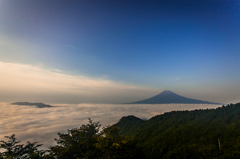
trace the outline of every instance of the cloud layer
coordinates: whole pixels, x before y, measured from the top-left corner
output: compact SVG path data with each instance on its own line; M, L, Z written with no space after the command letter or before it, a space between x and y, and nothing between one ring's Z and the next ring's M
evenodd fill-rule
M36 102L38 101L52 103L120 103L124 103L131 102L145 98L156 94L160 92L159 90L142 87L135 86L111 81L107 79L98 79L90 78L82 76L73 76L65 74L55 70L47 70L40 67L28 65L13 63L0 62L0 72L1 76L0 83L0 102L10 102L23 101Z
M219 107L219 105L195 104L183 104L149 105L139 105L135 104L131 105L127 104L53 104L59 107L45 108L40 108L25 106L18 106L5 103L0 103L0 110L1 108L0 117L0 140L4 140L4 136L15 134L18 139L24 143L27 141L37 141L42 144L44 144L43 148L46 148L50 146L55 144L54 140L57 136L57 132L65 132L69 129L80 126L84 124L88 123L88 118L98 121L104 126L116 123L122 116L133 115L142 118L148 119L156 115L160 114L174 110L189 110L210 108L214 108Z

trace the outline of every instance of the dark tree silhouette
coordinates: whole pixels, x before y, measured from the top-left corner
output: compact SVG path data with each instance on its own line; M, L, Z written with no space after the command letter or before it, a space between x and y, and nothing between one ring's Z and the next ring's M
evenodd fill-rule
M10 136L6 136L4 137L10 139L7 141L0 141L0 148L4 149L6 150L2 153L1 154L1 158L16 159L26 159L40 158L46 152L44 151L39 151L38 148L43 144L37 144L39 143L35 142L32 143L28 141L26 145L22 144L17 144L21 142L16 140L15 134L14 134Z

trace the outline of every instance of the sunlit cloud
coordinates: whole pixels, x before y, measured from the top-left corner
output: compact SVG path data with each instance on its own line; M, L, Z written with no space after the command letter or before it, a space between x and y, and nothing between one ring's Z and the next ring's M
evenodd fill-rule
M1 108L0 117L0 140L4 140L4 136L8 135L16 134L16 137L21 141L25 143L27 141L37 141L40 143L44 144L44 149L52 145L56 144L54 140L57 136L57 132L65 132L69 129L81 126L83 124L88 123L88 118L90 118L97 122L99 121L103 126L114 124L123 116L133 115L144 119L148 119L156 115L175 110L191 110L198 109L215 108L221 105L194 104L153 104L155 105L147 104L80 104L52 104L53 106L57 106L59 107L43 108L39 108L27 106L18 106L4 103L0 103L0 110Z
M27 65L23 64L13 63L0 62L0 75L1 73L0 86L1 90L0 91L1 96L0 99L1 102L18 101L32 101L34 102L39 101L43 102L72 103L87 103L91 102L100 103L123 103L130 102L144 98L149 97L156 94L160 92L159 90L142 87L135 86L112 81L105 78L104 79L98 78L90 78L83 76L78 75L74 76L65 74L60 70L48 70L38 66Z

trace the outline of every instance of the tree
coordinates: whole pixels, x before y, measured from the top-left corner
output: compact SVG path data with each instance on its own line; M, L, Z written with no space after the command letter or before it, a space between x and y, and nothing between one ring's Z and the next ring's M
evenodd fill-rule
M124 137L123 135L119 135L118 132L119 129L112 126L109 126L105 128L101 128L100 122L94 122L89 118L89 123L80 127L71 129L66 132L68 133L58 133L59 137L56 139L57 145L55 146L51 146L49 150L44 151L37 148L42 145L35 142L33 143L29 142L25 145L19 143L15 137L15 133L11 136L6 136L10 141L1 141L0 148L7 150L0 154L0 159L63 159L135 159L144 158L141 149L133 137Z
M58 139L54 139L56 140L58 145L50 147L50 154L48 154L54 158L63 159L84 158L96 158L97 150L95 146L93 145L98 142L97 141L98 133L101 126L98 122L94 122L90 119L89 118L89 123L78 128L74 128L69 130L66 134L62 133L58 133L59 137Z
M7 142L2 140L1 142L0 140L0 148L5 149L5 151L4 152L0 154L0 159L2 158L13 159L25 159L32 158L30 159L36 158L34 159L41 158L41 156L46 152L42 150L40 151L37 149L43 144L37 144L37 142L32 143L28 141L26 145L22 144L17 144L21 141L17 141L17 140L14 133L13 135L9 136L6 136L4 137L9 139Z
M123 135L119 135L119 128L113 127L114 126L109 126L105 128L104 128L101 134L98 138L98 143L95 144L98 150L100 150L102 158L107 159L139 159L139 158L143 159L145 155L141 152L143 152L140 146L138 145L136 140L132 137L126 137Z
M89 123L80 127L69 130L66 134L62 133L58 133L59 137L60 138L56 139L58 145L50 147L50 151L49 157L53 158L62 159L126 159L137 158L142 151L139 151L137 144L133 138L127 138L122 135L119 135L118 132L119 129L110 126L102 129L100 133L101 126L98 122L94 122L89 118ZM142 158L142 154L141 156L140 158Z

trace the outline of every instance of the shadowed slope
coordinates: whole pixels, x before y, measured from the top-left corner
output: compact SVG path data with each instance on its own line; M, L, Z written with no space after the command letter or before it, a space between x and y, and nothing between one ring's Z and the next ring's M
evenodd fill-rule
M114 127L118 127L121 128L119 131L120 134L126 132L128 132L130 129L135 130L134 128L137 128L140 124L144 122L145 121L141 119L132 115L128 116L125 116L120 119L119 122L113 125Z
M174 111L155 116L146 121L139 123L135 122L134 127L127 129L126 128L132 118L138 118L136 117L125 117L124 121L120 120L117 124L113 125L125 131L118 132L122 135L129 136L134 136L143 149L148 158L155 159L163 158L164 159L205 159L209 158L222 159L236 159L240 158L239 146L240 118L240 103L235 104L231 104L214 109L201 109L189 111Z
M220 103L216 103L205 101L198 100L185 97L179 95L168 90L166 90L161 93L153 97L143 100L131 103L129 104L166 104L175 103L192 104L222 104Z

